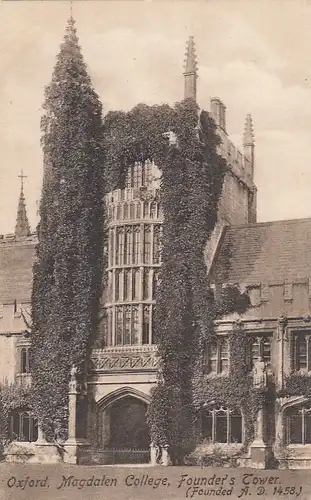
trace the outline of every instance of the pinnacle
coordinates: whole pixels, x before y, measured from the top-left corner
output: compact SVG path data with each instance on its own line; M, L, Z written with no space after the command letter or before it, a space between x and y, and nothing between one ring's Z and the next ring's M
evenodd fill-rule
M16 225L15 230L15 234L16 238L25 237L25 236L29 236L31 233L30 227L27 215L25 199L23 189L23 179L27 176L24 176L22 172L20 176L21 180L21 188L19 201L17 213Z
M252 119L251 114L247 114L246 118L244 131L243 142L244 146L253 145L254 145L254 135Z
M190 73L197 75L197 64L195 50L195 44L194 37L190 36L187 42L186 52L185 57L186 55L185 64L185 69L184 74L192 74Z

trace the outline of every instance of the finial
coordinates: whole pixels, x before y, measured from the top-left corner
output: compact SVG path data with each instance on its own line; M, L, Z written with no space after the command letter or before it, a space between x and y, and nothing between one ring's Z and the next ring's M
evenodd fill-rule
M184 75L193 74L197 75L197 66L195 50L195 44L194 37L190 36L187 42L186 52L185 67Z
M23 170L21 170L21 174L17 176L21 179L21 192L23 192L24 183L24 179L27 178L27 177L28 176L23 174Z
M197 64L195 50L195 46L194 37L190 36L187 42L186 52L185 56L186 56L185 62L184 73L184 98L186 99L190 98L196 100L196 91L197 85L196 81L198 76L197 73Z
M254 135L252 119L251 114L247 114L246 118L245 125L243 140L243 145L246 146L250 146L254 145Z
M31 233L30 227L27 215L25 200L23 189L24 187L24 179L28 177L23 174L23 170L21 170L21 174L17 176L21 179L21 188L19 201L16 222L15 233L16 239L25 236L29 236Z

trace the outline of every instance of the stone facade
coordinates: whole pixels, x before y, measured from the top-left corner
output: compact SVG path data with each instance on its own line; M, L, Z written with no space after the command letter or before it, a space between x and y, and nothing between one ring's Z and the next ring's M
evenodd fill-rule
M247 115L243 140L243 153L233 145L227 132L226 109L220 98L212 98L210 107L221 141L219 151L227 161L228 166L219 207L218 222L205 250L208 277L216 295L229 283L248 291L252 307L242 316L225 317L217 323L218 342L206 354L207 371L211 377L221 377L229 372L231 362L228 337L236 320L240 320L252 340L249 355L250 369L257 365L257 381L261 375L275 394L275 402L259 411L255 440L240 459L240 466L267 467L273 453L280 466L311 468L311 419L310 402L304 394L280 397L290 375L309 375L311 371L311 254L310 250L311 220L284 221L256 225L256 203L257 191L254 181L254 137L251 116ZM99 345L92 351L87 386L81 395L72 379L70 387L70 433L66 446L66 461L72 463L141 463L150 461L149 435L145 414L156 382L157 362L154 328L155 299L161 262L161 236L163 220L160 188L161 172L151 161L128 169L125 187L109 193L105 200L108 218L108 253L107 286L102 301L107 320L102 324ZM16 234L0 238L0 381L25 386L31 385L30 345L26 322L30 316L30 303L36 236L30 234L24 198L21 190ZM44 441L33 415L25 408L19 408L11 418L11 432L16 441L7 451L7 460L58 461L57 450ZM209 449L216 444L224 448L228 454L241 448L245 433L243 415L224 406L220 408L205 408L201 416L201 436L209 441L200 445ZM193 38L188 43L185 72L185 96L196 99L197 71ZM86 432L80 433L80 404L87 416Z

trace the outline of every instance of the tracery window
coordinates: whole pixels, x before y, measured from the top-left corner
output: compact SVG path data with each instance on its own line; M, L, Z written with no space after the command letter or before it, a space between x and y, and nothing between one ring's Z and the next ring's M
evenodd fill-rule
M136 268L132 270L132 294L133 300L139 299L140 281L140 270Z
M295 371L303 370L304 371L311 371L311 332L307 332L301 331L303 332L298 332L293 335L293 367Z
M220 407L202 411L202 430L203 438L209 440L214 443L241 443L243 439L243 422L241 413L237 410L231 410L227 408Z
M151 226L149 225L145 225L144 228L144 262L145 264L149 264L150 263L151 255L151 243L152 245L151 238Z
M140 263L140 226L134 226L133 231L133 264L137 264Z
M207 345L205 351L205 373L211 373L218 374L227 373L229 368L229 346L227 338L220 338L215 342Z
M131 226L127 226L124 232L124 259L123 263L126 264L130 265L132 262L133 239L133 235L132 233L133 229Z
M251 364L253 365L256 361L261 360L265 361L267 363L271 361L271 344L272 336L263 335L261 336L251 338Z
M18 441L27 442L33 442L37 440L38 436L38 424L37 420L30 411L26 410L17 410L10 413L9 417L10 419L10 435L11 439Z
M286 438L286 444L311 444L311 411L310 404L309 404L298 407L287 408L284 413L285 422Z
M116 307L116 345L132 345L138 343L138 306L130 306Z

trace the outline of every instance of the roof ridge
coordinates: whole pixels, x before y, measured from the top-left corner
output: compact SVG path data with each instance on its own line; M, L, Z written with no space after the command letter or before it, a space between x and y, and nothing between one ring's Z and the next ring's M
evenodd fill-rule
M232 229L236 229L249 228L266 226L273 225L277 225L293 223L302 222L307 222L307 221L311 222L311 217L307 217L309 218L286 219L282 220L266 221L249 224L232 225L228 225L228 230Z

